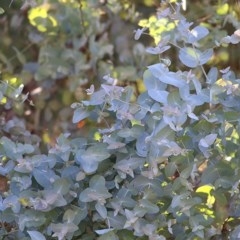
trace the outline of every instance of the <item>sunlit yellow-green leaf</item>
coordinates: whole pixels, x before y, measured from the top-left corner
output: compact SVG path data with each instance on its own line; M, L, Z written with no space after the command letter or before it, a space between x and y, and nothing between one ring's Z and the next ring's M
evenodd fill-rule
M138 79L140 80L137 80L137 86L139 93L142 93L146 91L146 85L145 87L144 83L142 79Z
M18 81L19 80L15 77L13 77L8 80L8 81L11 85L15 85Z
M204 185L202 186L198 188L197 188L196 192L199 193L203 193L207 194L207 200L206 205L211 208L215 201L215 197L211 194L211 191L215 189L213 186L209 185Z
M168 31L172 30L177 26L173 23L168 23L166 29Z
M4 81L6 81L10 86L14 87L18 86L22 83L21 79L17 77L7 73L3 74L3 76Z
M140 20L138 24L140 25L138 26L145 27L149 27L149 24L147 19L143 19L141 20Z
M168 19L167 18L163 18L159 19L155 16L152 16L148 19L143 19L139 21L139 26L147 28L149 28L149 35L154 38L155 44L158 44L161 39L161 36L163 32L167 32L170 31L175 28L175 24L173 23L169 23Z
M5 97L3 97L0 102L0 104L6 104L7 102L7 98Z
M7 161L9 159L5 156L4 155L1 159L1 161L2 163Z
M94 140L99 141L102 139L102 138L99 132L95 132L94 135Z
M30 23L34 26L38 25L37 24L35 20L37 17L46 18L47 18L48 12L47 14L48 8L41 6L38 7L34 8L29 11L28 16Z
M23 198L19 198L19 200L18 200L21 205L26 207L29 206L30 202L29 203L29 199L22 197Z
M229 5L230 4L226 3L222 5L221 5L216 9L218 10L216 10L218 15L226 15L228 13L229 9Z
M154 6L155 5L155 1L153 0L144 0L144 5L149 6L147 7Z
M51 5L49 4L44 4L38 7L34 8L33 8L29 11L28 16L30 23L38 29L38 31L43 32L47 32L48 30L58 26L58 23L56 19L51 15L48 12L51 7Z
M49 134L48 131L44 131L44 133L42 135L42 139L45 144L47 144L51 143L51 139Z
M207 220L209 217L214 218L214 211L208 208L206 205L202 204L197 206L196 207L201 214L203 214L204 218Z
M140 121L138 120L133 119L132 121L131 119L131 122L132 126L137 125L142 125Z
M203 193L205 193L209 195L212 189L214 189L214 187L210 185L202 185L204 186L199 186L201 187L197 188L196 192Z

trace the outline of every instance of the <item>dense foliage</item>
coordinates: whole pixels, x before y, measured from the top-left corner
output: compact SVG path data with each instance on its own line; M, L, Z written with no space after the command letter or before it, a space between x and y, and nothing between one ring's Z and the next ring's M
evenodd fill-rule
M159 6L156 16L140 16L141 4L127 1L60 1L27 1L20 7L30 22L21 29L24 41L29 41L27 48L34 52L26 54L14 46L17 62L8 58L8 50L3 49L0 55L2 74L0 85L1 117L0 128L0 239L42 240L49 239L117 240L146 239L152 240L177 239L238 239L240 235L239 152L240 84L238 63L228 64L230 56L224 54L234 47L239 49L240 33L239 12L234 4L222 3L218 6L211 5L206 11L210 16L197 21L175 1L165 1ZM9 44L8 40L12 33L7 28L2 43ZM129 35L139 19L139 27L133 36ZM231 25L231 29L222 27L222 23ZM14 21L12 16L13 27L18 24L19 18ZM145 47L147 37L152 46ZM8 25L7 17L0 23ZM228 56L222 61L218 60L223 56ZM145 8L149 1L142 2ZM187 14L194 24L186 18ZM22 16L22 24L26 19Z

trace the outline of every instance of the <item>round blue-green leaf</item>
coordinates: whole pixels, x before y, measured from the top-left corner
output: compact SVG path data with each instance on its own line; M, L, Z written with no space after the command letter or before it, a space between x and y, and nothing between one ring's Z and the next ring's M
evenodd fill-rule
M95 206L95 208L99 214L103 219L106 219L107 215L107 210L105 206L99 202L97 202Z
M5 208L9 208L10 207L15 214L16 212L16 214L20 212L21 208L20 204L19 199L17 196L13 195L10 195L3 200L3 205Z
M202 26L197 26L191 30L189 35L188 42L190 43L194 43L198 41L208 35L209 33L208 29Z
M12 170L15 166L14 162L11 160L9 160L6 164L2 166L1 164L0 167L0 174L4 176L10 172L11 170L12 172Z
M46 240L45 236L39 232L37 231L27 231L31 238L31 240Z
M52 170L48 169L44 170L46 169L39 169L35 168L32 173L33 173L33 175L35 179L42 187L47 188L51 187L52 183L53 182L58 178L57 176Z
M114 233L113 228L109 228L109 229L98 230L94 231L98 234L101 235L98 239L99 240L119 240L119 237Z
M182 63L187 66L191 68L194 68L200 65L202 65L209 61L213 54L213 50L211 49L205 50L207 51L201 52L200 50L189 47L185 47L180 49L179 58Z
M103 193L107 190L105 186L106 182L104 177L99 175L94 175L91 179L89 184L91 188L97 190L95 191L102 193L100 194L105 194Z
M149 149L149 147L145 140L148 135L145 131L137 140L136 144L137 154L142 157L146 157L148 153Z
M154 76L150 70L148 69L144 72L143 76L144 84L148 90L152 89L165 90L167 85L163 83L159 82L158 78Z
M89 174L93 173L97 170L98 166L98 162L97 162L93 160L89 160L86 158L82 158L78 150L76 157L76 161L80 164L84 171L84 172Z
M139 206L145 210L148 214L154 214L159 212L159 209L157 205L153 203L146 199L141 199L139 202Z
M123 230L124 225L126 221L126 217L122 215L117 215L115 216L113 212L114 211L110 211L108 215L108 217L109 225L113 228L117 230Z
M53 187L55 191L59 194L60 194L64 195L68 193L71 186L71 185L70 181L66 178L61 178L59 179L58 179L54 182Z
M105 144L98 143L97 145L90 147L86 150L79 150L76 154L76 159L81 165L83 169L86 173L92 173L96 171L98 167L98 163L110 157L110 153L109 155L107 148L107 145Z
M240 235L240 226L236 226L232 232L231 231L230 238L233 239L239 239Z
M218 71L217 67L212 67L209 71L207 75L207 83L212 84L216 82L218 77Z
M79 108L75 110L73 116L73 123L77 123L82 120L88 117L89 116L89 112L84 109L80 108Z
M17 152L29 154L33 152L34 151L34 147L32 145L28 144L24 144L18 143L16 147L17 147Z
M96 193L96 191L94 189L88 188L84 190L80 193L79 198L79 200L83 202L88 202L97 201L98 199L98 195L100 194Z
M110 155L106 148L106 144L100 144L100 143L96 145L88 148L85 152L82 153L81 158L85 160L86 161L91 161L100 162L110 157Z
M213 144L217 137L217 134L210 134L206 136L200 140L199 145L200 146L208 148L209 146Z
M148 93L151 98L159 102L164 104L167 103L168 92L167 91L163 91L155 89L151 89L147 91L149 92Z
M163 64L159 63L160 64L156 64L149 66L148 67L148 68L153 75L155 77L160 80L161 84L167 84L172 85L179 88L187 86L186 85L186 81L184 81L180 76L179 78L179 74L174 72L169 71L167 67ZM157 88L158 90L160 89L158 88Z

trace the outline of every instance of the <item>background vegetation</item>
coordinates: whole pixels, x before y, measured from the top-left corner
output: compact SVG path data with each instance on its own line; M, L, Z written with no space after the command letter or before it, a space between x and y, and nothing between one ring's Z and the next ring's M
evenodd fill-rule
M0 47L0 71L1 75L0 90L0 235L1 239L134 239L237 239L240 233L239 222L239 116L239 86L240 62L239 58L240 26L240 6L238 1L184 1L182 6L177 1L75 0L48 0L10 1L2 0L0 4L0 26L1 32Z

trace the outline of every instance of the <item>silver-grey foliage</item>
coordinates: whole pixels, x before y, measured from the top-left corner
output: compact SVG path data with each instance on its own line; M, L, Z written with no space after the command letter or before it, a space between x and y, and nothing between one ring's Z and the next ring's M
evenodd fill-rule
M50 148L47 154L39 154L39 140L29 137L29 133L23 129L23 141L14 141L7 137L0 137L0 155L2 159L0 174L10 179L9 190L0 196L0 221L15 225L14 231L6 233L0 228L0 236L7 236L1 239L30 239L35 240L58 239L102 239L106 240L129 239L145 239L154 240L175 239L179 240L192 239L209 239L215 236L221 236L224 226L229 224L230 238L237 239L240 233L238 225L240 215L239 178L240 180L239 157L240 81L230 69L223 71L213 68L206 74L203 65L209 61L214 53L214 48L205 49L200 41L210 34L205 26L197 26L191 29L191 24L186 21L178 9L166 11L163 17L175 21L176 26L170 33L166 32L162 42L155 48L147 49L154 54L160 54L175 46L179 52L179 58L184 70L172 71L169 66L161 62L148 66L143 75L146 91L139 96L136 102L132 102L132 89L128 87L121 87L105 82L97 91L92 87L88 92L91 98L79 104L73 104L74 109L73 122L75 123L89 117L96 122L110 115L115 121L104 129L99 129L100 139L82 138L71 139L71 136L62 134L57 140L56 145ZM237 34L222 39L224 43L240 43ZM5 95L6 86L1 83L0 99ZM137 39L146 29L137 32Z

